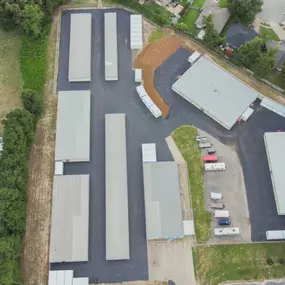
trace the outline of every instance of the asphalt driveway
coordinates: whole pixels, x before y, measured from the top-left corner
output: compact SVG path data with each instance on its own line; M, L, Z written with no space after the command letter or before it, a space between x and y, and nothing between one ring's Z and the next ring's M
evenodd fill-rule
M264 3L262 7L262 11L256 16L259 18L263 21L266 22L271 22L275 23L284 22L285 20L285 1L283 0L262 0L265 2Z

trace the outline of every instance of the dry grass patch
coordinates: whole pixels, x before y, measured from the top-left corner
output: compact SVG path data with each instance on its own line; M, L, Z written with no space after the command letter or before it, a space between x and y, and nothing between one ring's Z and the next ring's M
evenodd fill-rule
M21 95L21 85L20 70L19 57L21 41L19 36L14 32L9 32L5 31L0 28L0 121L2 121L11 110L22 106L20 95ZM2 134L3 128L2 124L0 124L0 134Z

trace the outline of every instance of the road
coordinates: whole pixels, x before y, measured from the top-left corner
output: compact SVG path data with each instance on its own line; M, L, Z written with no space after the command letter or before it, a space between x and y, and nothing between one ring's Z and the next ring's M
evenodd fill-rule
M285 21L284 12L285 14L285 1L283 0L263 0L264 2L264 6L263 4L262 10L257 16L259 19L265 22L272 22L276 23L283 22Z

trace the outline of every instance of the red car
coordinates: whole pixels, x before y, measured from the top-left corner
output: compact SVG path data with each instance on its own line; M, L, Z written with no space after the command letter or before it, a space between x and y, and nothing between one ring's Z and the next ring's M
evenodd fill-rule
M204 156L203 159L205 163L208 162L216 162L217 160L217 156L213 155L206 155L208 156Z

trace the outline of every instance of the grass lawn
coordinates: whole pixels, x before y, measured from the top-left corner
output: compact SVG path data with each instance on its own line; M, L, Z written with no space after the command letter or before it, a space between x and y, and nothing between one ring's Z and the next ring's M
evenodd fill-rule
M172 17L172 13L165 8L155 3L150 2L146 2L148 3L143 4L143 6L153 13L158 15L162 18L168 21Z
M279 74L280 73L278 73L274 70L272 71L268 74L264 78L273 84L281 88L285 89L285 86L283 82L284 82L281 78Z
M219 3L219 7L222 8L228 8L229 7L228 0L220 0Z
M195 23L198 18L200 14L199 12L193 9L188 9L186 13L184 14L183 19L183 23L185 23L187 25L189 33L190 32L195 33L197 32L197 28L195 24Z
M272 40L276 41L280 41L279 37L276 34L271 28L267 28L263 26L260 26L259 34L259 38L260 37L266 42Z
M149 37L148 42L154 42L166 36L167 36L168 33L164 30L162 29L158 29L154 31L153 31Z
M21 82L20 69L19 58L21 42L20 37L14 32L6 32L0 28L0 122L4 119L7 113L13 109L17 108L22 106L20 95L21 95ZM1 122L0 125L0 135L2 134L3 128Z
M193 7L202 8L205 2L205 0L194 0L194 1L192 5Z
M285 258L285 243L266 243L262 244L227 245L213 246L199 246L194 249L195 253L196 269L199 282L202 285L215 285L227 280L262 280L272 278L284 278L285 268L284 260ZM273 262L270 266L270 258Z
M172 136L180 151L184 158L188 164L191 198L191 205L194 211L195 227L197 242L202 243L207 242L210 236L211 226L211 214L205 210L204 183L204 172L203 165L201 157L201 153L196 142L197 130L194 126L181 126L172 133Z

